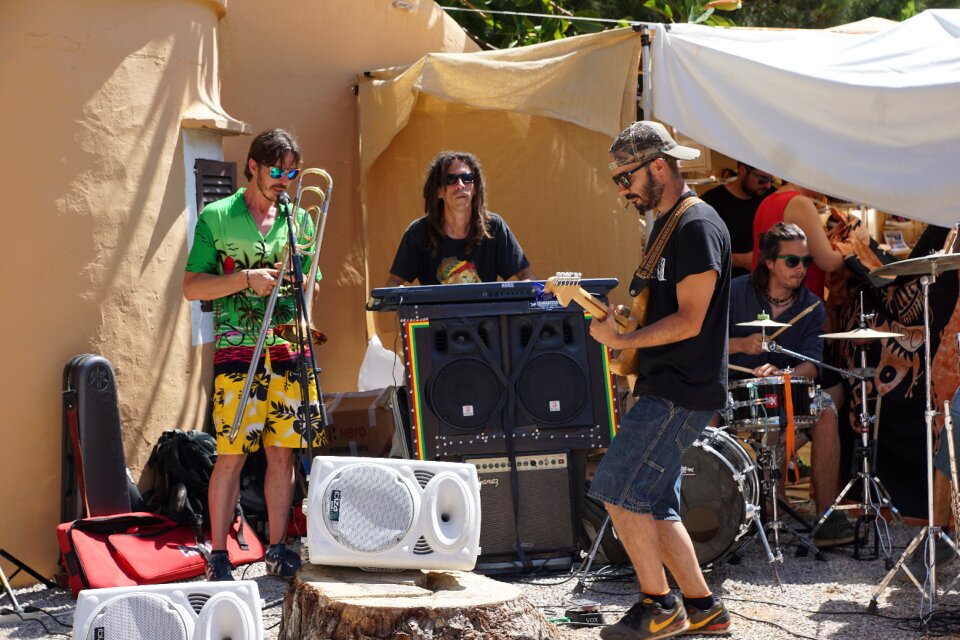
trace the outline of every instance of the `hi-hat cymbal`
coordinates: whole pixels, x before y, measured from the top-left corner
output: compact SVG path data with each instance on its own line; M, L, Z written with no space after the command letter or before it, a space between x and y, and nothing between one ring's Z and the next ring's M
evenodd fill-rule
M775 321L766 317L766 318L737 323L736 326L753 327L765 327L767 328L791 326L788 324Z
M898 333L878 331L868 328L859 328L848 332L821 334L819 337L826 339L840 339L863 340L901 337L905 334Z
M902 275L935 275L943 272L960 269L960 254L953 253L949 254L932 254L891 263L871 270L870 275L885 277L892 277Z

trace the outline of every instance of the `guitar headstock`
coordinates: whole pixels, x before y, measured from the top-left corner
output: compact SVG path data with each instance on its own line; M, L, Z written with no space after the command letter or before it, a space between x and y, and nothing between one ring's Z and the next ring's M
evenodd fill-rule
M580 292L581 276L581 272L558 272L555 276L548 278L544 286L545 291L552 293L563 306L567 306L573 301Z

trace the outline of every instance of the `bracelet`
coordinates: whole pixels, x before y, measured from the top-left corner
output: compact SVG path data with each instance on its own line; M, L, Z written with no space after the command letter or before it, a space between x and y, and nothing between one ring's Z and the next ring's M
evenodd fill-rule
M251 288L250 278L250 274L249 270L244 270L244 272L246 279L246 288L249 289Z

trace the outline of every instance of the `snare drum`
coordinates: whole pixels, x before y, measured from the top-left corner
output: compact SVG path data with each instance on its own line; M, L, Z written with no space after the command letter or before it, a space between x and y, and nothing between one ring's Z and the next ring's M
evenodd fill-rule
M750 529L752 522L750 513L759 500L759 484L754 462L743 447L734 437L719 429L707 427L699 439L685 451L681 461L681 480L680 514L683 524L691 539L700 565L705 566L723 559L734 550L734 544Z
M728 403L726 410L728 427L735 431L756 431L787 426L786 402L784 381L782 375L733 381L729 384ZM815 383L812 379L804 377L790 377L795 428L804 429L814 426L820 411L819 397Z

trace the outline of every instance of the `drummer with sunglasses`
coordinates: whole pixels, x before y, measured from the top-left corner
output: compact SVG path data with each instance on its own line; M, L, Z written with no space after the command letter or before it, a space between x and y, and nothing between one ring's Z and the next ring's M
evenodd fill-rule
M786 349L822 362L823 341L819 336L823 331L825 314L823 302L804 285L808 269L813 263L804 231L796 224L777 222L760 237L758 263L752 274L732 279L730 298L729 357L731 379L781 376L784 369L791 367L791 376L817 379L818 371L816 365L779 353L763 351L762 334L754 327L739 327L737 323L756 320L759 313L767 313L772 320L792 324L776 337L776 343ZM818 514L824 512L838 496L840 446L837 425L837 411L829 395L819 390L821 409L814 426L805 432L812 442L811 482L813 486ZM854 531L846 517L835 510L817 532L814 541L820 547L832 546L852 541Z
M533 280L533 273L520 245L502 217L487 210L485 184L479 161L471 153L444 151L436 156L429 167L423 189L425 215L412 222L405 232L397 250L386 284L389 288L415 282L424 285L493 282L499 279Z

